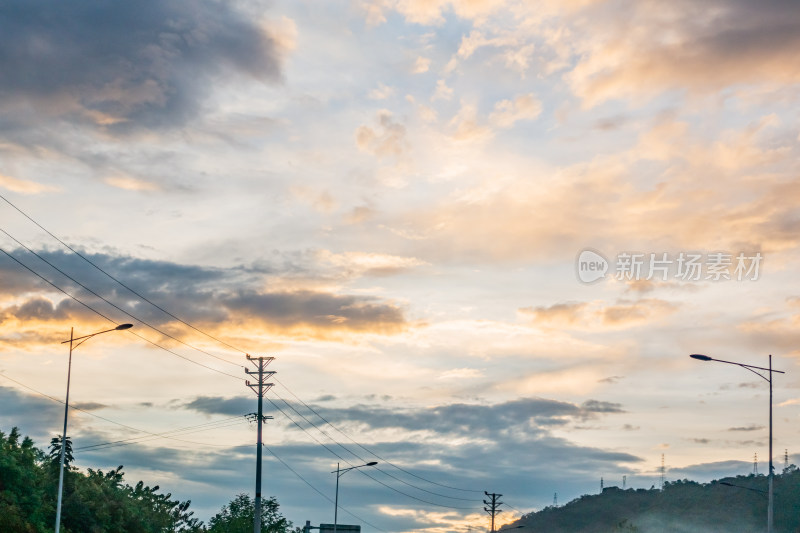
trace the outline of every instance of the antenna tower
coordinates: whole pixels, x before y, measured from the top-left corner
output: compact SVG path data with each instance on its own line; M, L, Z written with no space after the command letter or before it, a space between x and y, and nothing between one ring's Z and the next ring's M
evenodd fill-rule
M626 488L627 475L626 477L626 475L623 475L623 490L627 489Z
M758 470L757 453L754 454L753 470L753 474L756 475L758 474Z
M553 505L555 508L558 504L558 496L557 492L554 493Z
M788 470L789 466L789 462L788 449L785 449L784 461L785 463L785 470Z
M660 478L660 489L663 491L665 483L665 457L663 453L662 453L661 457Z

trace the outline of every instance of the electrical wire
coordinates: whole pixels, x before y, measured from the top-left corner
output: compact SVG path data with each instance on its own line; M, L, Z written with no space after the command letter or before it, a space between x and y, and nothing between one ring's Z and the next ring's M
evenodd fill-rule
M4 249L0 248L3 253L30 272L37 276L48 284L95 313L109 321L116 324L113 320L101 313L27 266ZM141 339L174 355L193 363L218 373L244 381L244 379L218 370L183 356L156 343L138 334L131 332ZM473 508L450 506L431 502L406 493L387 484L365 473L369 478L397 493L426 504L442 507L456 509L471 509ZM347 452L362 460L359 456L351 451L324 432L311 422L286 401L280 398L286 405L292 409L307 422L330 439ZM430 493L440 497L470 501L475 501L462 498L452 497L436 493L410 484L384 471L380 471L394 479L421 491ZM327 446L313 436L304 428L296 422L273 402L269 401L301 429L329 451L341 459L346 461ZM174 440L181 441L181 439L171 438ZM99 415L88 413L101 418ZM96 294L88 288L92 294Z
M397 493L422 503L439 507L462 510L475 510L475 507L460 507L441 504L422 499L404 492L387 484L380 480L372 476L364 470L360 468L359 472L364 475L383 486ZM354 465L318 439L304 428L274 402L270 398L266 398L272 405L299 428L303 431L332 454L349 465L354 466Z
M209 443L199 443L162 435L137 428L118 422L77 407L70 405L69 409L83 413L118 426L137 432L153 436L195 445L222 447L230 448L241 447L239 446L231 446ZM0 373L0 377L13 382L41 396L63 405L64 401L46 394L15 379L9 376L4 373Z
M0 195L2 200L62 245L112 280L140 298L181 323L227 347L245 353L244 351L190 324L151 301L109 273L48 230L2 195ZM5 234L38 258L86 290L120 311L163 335L200 352L232 365L238 365L178 339L162 331L119 307L67 274L5 231L0 229ZM445 488L458 491L480 493L479 490L458 488L430 480L398 466L366 448L334 425L296 395L285 385L276 379L276 381L296 399L325 423L362 449L394 468L422 481ZM166 348L134 332L130 332L145 341L187 361L218 373L243 381L245 379L200 363ZM113 323L113 321L43 277L4 250L0 249L5 254L35 275L87 308ZM466 498L461 498L444 495L411 484L380 469L384 474L415 489L441 497L469 501L476 501ZM332 441L352 455L358 456L312 423L287 402L280 398L292 409L305 420Z
M156 436L151 436L133 437L126 439L101 443L74 448L75 451L100 449L139 443L163 437L167 435L183 434L187 434L236 426L241 424L242 420L242 416L237 416L188 427L180 428L160 433ZM234 423L231 423L232 420L238 420Z
M299 416L323 435L335 443L344 450L354 456L360 461L367 462L367 460L350 450L342 444L338 442L312 422L296 409L288 402L272 390L271 392L274 394ZM415 489L440 497L450 499L475 502L480 501L473 498L464 498L445 495L422 488L411 484L377 467L375 469L391 478ZM374 456L379 457L371 452Z
M468 492L482 493L483 491L471 489L464 489L447 485L432 481L417 475L394 464L365 447L353 439L348 435L330 422L318 412L298 397L287 387L281 382L276 377L270 378L279 384L297 400L324 422L366 452L395 468L405 473L421 480L441 487L459 491Z
M44 277L22 262L4 249L0 247L0 251L24 268L54 288L99 316L116 325L119 325L119 323L100 312ZM191 359L156 343L137 333L129 330L128 333L133 335L150 344L194 364L224 375L237 379L241 381L245 381L245 379L214 368Z
M330 497L321 492L318 488L313 485L297 472L288 464L279 457L275 452L265 445L262 445L264 449L268 451L272 455L290 471L312 489L325 499L332 504L335 504L335 501L330 499ZM374 525L350 511L340 506L338 507L357 520L366 524L373 528L383 532L388 533L387 531Z
M146 302L163 312L167 315L196 331L215 341L236 351L242 351L222 340L203 331L174 315L157 304L153 302L112 275L48 230L31 217L24 212L4 196L0 194L0 198L35 225L72 252L112 280Z
M301 475L278 456L273 450L262 444L263 447L297 477L316 492L331 503L335 503L310 483ZM149 434L155 437L164 438L171 438L162 434L156 434L132 427L112 420L70 405L70 408L122 427L136 431ZM64 404L64 402L60 400L35 389L1 372L0 377L10 380L18 385L54 402ZM387 533L386 530L374 525L350 511L345 507L339 506L341 510L360 521L372 527L377 530ZM175 440L201 446L207 446L210 444L182 440L173 438L171 439ZM252 445L234 445L230 446L220 445L230 449L249 447ZM75 451L93 447L89 446L87 447L75 448ZM103 443L107 445L113 443ZM231 417L232 419L240 417ZM199 426L190 426L194 428ZM118 443L123 441L114 441Z
M68 279L72 281L88 292L124 314L134 320L152 329L162 335L172 340L206 355L224 362L241 368L242 365L234 363L216 355L210 353L202 349L189 344L158 328L150 324L143 319L118 306L71 276L8 233L4 229L0 228L1 232L13 240L19 245Z

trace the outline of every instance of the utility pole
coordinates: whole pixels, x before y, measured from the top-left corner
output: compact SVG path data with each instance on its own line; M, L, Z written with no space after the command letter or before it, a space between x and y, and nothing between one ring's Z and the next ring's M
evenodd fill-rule
M261 483L262 461L262 423L265 418L263 415L263 396L274 384L264 382L277 372L273 371L265 371L266 366L275 359L272 357L262 357L254 358L247 354L247 360L253 363L257 370L252 372L245 367L245 373L249 375L257 376L258 380L256 383L251 383L248 379L245 384L252 389L258 396L258 405L257 420L258 424L257 435L257 456L255 510L254 517L254 533L261 533Z
M485 491L485 495L492 499L491 501L483 500L484 504L489 506L488 508L484 506L484 510L491 515L491 533L495 533L495 516L503 511L497 508L504 503L499 501L499 499L502 495L501 494L491 493L491 494Z

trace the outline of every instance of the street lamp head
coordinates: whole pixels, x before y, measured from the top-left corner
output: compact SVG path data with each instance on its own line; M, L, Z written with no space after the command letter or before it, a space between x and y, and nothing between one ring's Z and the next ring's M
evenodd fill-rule
M690 357L698 360L705 361L710 361L713 359L710 357L705 355L699 354L691 354Z
M127 324L123 324L119 325L115 328L113 329L118 330L124 330L129 329L133 327L133 324L125 323Z

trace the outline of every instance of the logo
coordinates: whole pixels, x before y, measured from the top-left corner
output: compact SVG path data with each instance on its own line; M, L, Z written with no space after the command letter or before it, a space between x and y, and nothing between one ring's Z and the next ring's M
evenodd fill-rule
M578 256L576 262L576 271L578 279L582 282L587 284L592 283L604 278L609 269L609 264L606 258L599 253L591 249L584 249Z

